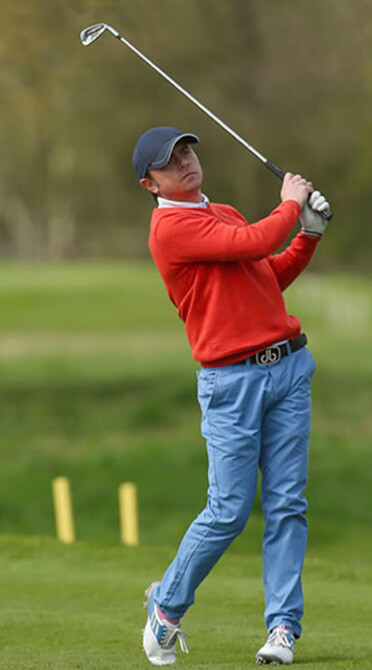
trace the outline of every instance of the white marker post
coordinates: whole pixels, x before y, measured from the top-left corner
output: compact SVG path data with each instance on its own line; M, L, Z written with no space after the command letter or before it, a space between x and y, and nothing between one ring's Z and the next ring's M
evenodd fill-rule
M119 490L119 502L120 520L121 538L124 545L133 547L139 545L138 517L137 488L135 484L131 483L125 483L120 485Z
M53 480L52 484L57 536L61 542L69 544L75 542L75 536L73 515L71 495L70 484L69 480L65 477L58 477Z

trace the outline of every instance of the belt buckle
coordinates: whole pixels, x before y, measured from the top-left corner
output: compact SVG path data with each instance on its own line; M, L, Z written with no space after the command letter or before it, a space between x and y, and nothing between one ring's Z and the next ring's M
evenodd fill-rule
M262 351L257 353L256 358L257 364L262 366L267 365L271 365L275 363L279 362L282 356L281 351L279 345L276 345L269 347Z

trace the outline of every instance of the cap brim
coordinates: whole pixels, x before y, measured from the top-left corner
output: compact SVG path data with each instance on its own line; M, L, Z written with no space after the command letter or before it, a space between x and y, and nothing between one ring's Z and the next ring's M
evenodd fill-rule
M148 169L158 169L166 166L169 162L174 148L179 141L185 140L191 143L199 143L199 137L194 134L185 133L171 139L163 148L162 155L159 157L148 166Z

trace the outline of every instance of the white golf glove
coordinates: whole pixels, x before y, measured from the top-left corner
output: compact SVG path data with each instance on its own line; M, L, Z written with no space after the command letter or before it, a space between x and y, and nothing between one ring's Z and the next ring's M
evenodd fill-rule
M301 229L306 235L314 237L322 237L325 232L328 222L318 213L330 208L329 204L325 197L318 191L313 191L308 201L303 208L300 215Z

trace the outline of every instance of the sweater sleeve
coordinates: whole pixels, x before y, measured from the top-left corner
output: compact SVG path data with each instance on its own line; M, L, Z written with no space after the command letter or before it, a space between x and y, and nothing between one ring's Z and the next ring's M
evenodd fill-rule
M151 247L159 246L166 255L174 262L224 262L244 260L248 259L257 260L264 258L278 250L285 241L295 224L299 214L300 208L297 202L292 200L283 202L267 217L251 225L243 225L237 213L237 225L232 225L221 221L213 212L206 210L191 210L171 209L157 210L153 221Z
M290 245L281 253L269 257L268 260L277 278L281 290L284 291L297 277L306 267L309 263L314 253L320 238L311 237L301 232L293 239Z

